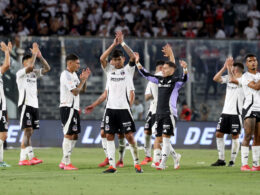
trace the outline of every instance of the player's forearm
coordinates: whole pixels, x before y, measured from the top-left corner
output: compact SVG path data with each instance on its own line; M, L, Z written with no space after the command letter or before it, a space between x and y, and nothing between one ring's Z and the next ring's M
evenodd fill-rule
M122 43L121 44L121 45L131 60L131 61L135 61L135 56L133 50L124 42Z
M158 84L158 78L154 75L151 74L143 68L139 69L138 70L142 77L146 78L147 80L153 82L153 83Z
M42 57L39 58L41 63L43 67L42 72L42 74L44 74L50 71L51 68L50 67L47 61Z
M30 65L26 67L26 73L29 73L33 71L35 65L36 57L38 55L34 54L32 56L32 60L31 64L28 64Z
M132 89L130 92L129 98L130 108L133 104L135 99L135 93Z
M116 46L113 42L112 46L111 44L110 47L101 55L100 60L101 64L103 67L104 69L106 67L107 63L107 59L109 55L115 47Z
M175 63L175 58L173 53L171 53L171 56L170 54L168 58L169 60L170 61L174 63Z
M4 74L10 67L10 55L9 51L5 51L5 59L1 69L1 73Z
M104 102L107 96L107 95L108 94L104 93L100 96L99 97L93 104L92 102L92 106L95 107L99 105Z
M74 89L70 91L72 92L74 96L77 96L80 92L83 86L86 81L87 80L81 80L80 84Z
M256 83L252 81L252 82L249 83L248 86L249 87L255 90L260 90L260 81L259 81Z
M224 66L213 78L214 81L217 82L221 82L222 81L221 77L225 71L226 69Z

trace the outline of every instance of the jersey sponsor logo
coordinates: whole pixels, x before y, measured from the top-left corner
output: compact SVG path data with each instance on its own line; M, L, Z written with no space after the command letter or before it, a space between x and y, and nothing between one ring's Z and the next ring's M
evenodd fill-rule
M164 88L168 87L172 87L171 86L170 84L159 84L158 87L166 87Z
M111 81L119 82L120 81L124 81L126 79L124 78L112 78L111 76Z

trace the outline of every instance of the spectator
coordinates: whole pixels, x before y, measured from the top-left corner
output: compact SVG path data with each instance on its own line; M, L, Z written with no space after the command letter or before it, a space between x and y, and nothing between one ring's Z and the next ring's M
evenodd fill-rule
M215 38L218 39L225 39L226 37L225 33L221 27L219 26L217 26L216 31Z
M253 6L252 10L251 10L247 13L247 17L253 21L253 27L258 28L259 24L260 14L259 9L258 11L256 6Z
M200 113L201 119L199 120L204 121L208 121L209 109L207 105L208 104L202 103L200 106Z
M192 112L191 110L188 106L185 100L184 102L183 100L182 105L182 110L180 115L180 119L182 120L189 121L191 120Z
M256 39L258 34L258 32L257 28L253 26L253 22L250 18L249 23L249 24L244 30L244 35L245 35L247 39Z
M143 114L144 110L143 106L140 102L138 97L136 97L136 98L133 105L132 106L132 112L134 120L142 120L143 118Z
M224 22L224 26L225 32L227 37L229 37L234 33L235 19L236 16L234 11L232 7L231 8L231 4L227 4L226 9L223 15Z

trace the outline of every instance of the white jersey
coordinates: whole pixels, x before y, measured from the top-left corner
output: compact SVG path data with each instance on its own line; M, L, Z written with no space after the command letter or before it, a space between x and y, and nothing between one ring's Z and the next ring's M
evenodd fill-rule
M246 109L252 108L250 109L253 111L260 111L260 91L255 90L249 87L248 88L248 84L252 81L257 82L260 80L260 73L253 74L248 72L247 72L243 74L241 83L242 85L245 96L245 100L243 108Z
M106 90L107 88L107 101L106 108L115 109L130 109L128 94L129 94L130 90L134 90L133 81L133 77L135 69L135 66L132 67L128 64L124 67L120 69L115 69L113 65L108 64L106 68L103 70L106 72L107 76L107 85Z
M19 97L18 106L25 105L32 106L30 107L38 108L38 99L37 94L38 96L37 85L37 77L38 79L41 75L42 77L42 69L35 69L31 72L30 73L26 73L26 68L23 68L16 73L16 80L18 88L19 93Z
M229 76L227 75L221 77L222 79L222 84L227 84L226 91L226 93L224 105L222 113L224 114L237 115L239 114L240 116L242 113L242 109L243 105L244 95L242 87L240 84L238 85L229 82L230 80ZM241 81L241 78L238 78L238 81Z
M150 113L155 114L156 112L158 97L158 85L151 82L148 82L145 93L145 95L151 94L153 96L153 100L151 100L149 110L148 112L152 112ZM157 73L154 75L161 76L162 76L162 72L161 71Z
M67 70L65 70L61 73L60 80L60 107L72 107L77 110L79 110L79 100L80 102L79 94L76 96L74 96L72 92L70 91L74 89L79 85L80 81L76 73L74 72L72 73Z
M3 87L3 83L2 76L3 76L1 72L1 67L0 70L0 99L1 97L0 103L1 107L0 108L1 111L6 111L6 100Z

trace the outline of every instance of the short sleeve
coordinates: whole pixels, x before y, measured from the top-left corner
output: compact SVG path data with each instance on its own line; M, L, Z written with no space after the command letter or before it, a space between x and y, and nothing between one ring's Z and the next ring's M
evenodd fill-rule
M76 85L73 81L73 79L71 75L65 73L62 75L62 79L61 79L63 84L64 84L69 91L70 91L76 88Z
M221 76L222 82L221 80L221 84L224 84L229 82L229 76L227 75L223 76Z

